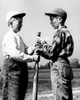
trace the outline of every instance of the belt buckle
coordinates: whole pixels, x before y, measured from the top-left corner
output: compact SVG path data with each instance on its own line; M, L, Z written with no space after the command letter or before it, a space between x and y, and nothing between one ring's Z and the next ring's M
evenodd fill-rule
M10 55L6 55L5 58L9 59L10 57Z

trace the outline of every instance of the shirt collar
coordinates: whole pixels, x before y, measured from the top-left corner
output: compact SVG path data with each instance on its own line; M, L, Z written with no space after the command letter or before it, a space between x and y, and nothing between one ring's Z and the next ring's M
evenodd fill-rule
M67 26L62 26L61 28L57 30L57 32L63 29L63 28L67 28Z
M19 36L19 34L14 32L11 30L10 29L8 33L12 34L16 36Z

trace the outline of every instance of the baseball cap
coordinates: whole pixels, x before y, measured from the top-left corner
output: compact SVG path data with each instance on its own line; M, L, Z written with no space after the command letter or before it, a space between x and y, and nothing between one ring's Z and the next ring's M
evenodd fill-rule
M27 14L25 13L21 13L17 11L12 11L8 12L8 14L6 16L6 22L8 23L11 18L14 17L18 16L23 17Z
M64 18L65 17L66 19L67 15L66 11L61 8L55 8L52 12L46 13L45 14L45 15L52 16L60 16Z

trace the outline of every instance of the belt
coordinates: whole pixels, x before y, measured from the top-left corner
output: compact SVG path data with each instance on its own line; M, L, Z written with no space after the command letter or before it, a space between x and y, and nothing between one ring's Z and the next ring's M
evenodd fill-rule
M6 57L7 59L10 58L10 55L5 55L5 59Z
M68 58L63 56L59 56L58 60L59 59L63 59L68 62L66 63L70 63L69 62Z

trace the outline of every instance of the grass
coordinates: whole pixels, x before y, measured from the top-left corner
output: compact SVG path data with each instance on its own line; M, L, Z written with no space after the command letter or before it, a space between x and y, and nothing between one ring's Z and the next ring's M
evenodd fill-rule
M46 93L50 94L52 90L50 78L50 69L39 69L38 85L38 92L41 96L41 94L46 94ZM73 69L74 79L72 81L72 86L73 88L78 87L80 87L80 68L76 69L76 68ZM34 70L32 69L33 70L29 70L29 79L27 92L27 96L28 96L32 95L33 83ZM53 97L51 96L48 98L46 95L45 97L43 96L38 99L40 100L52 100ZM0 76L0 94L1 96L2 84L2 79ZM79 95L78 95L74 97L78 98L77 97L79 98ZM31 98L29 99L29 98L25 100L31 100ZM75 99L73 100L77 100L79 99Z
M38 100L53 100L52 91L51 83L50 78L50 69L47 69L43 70L45 69L40 69L39 71L39 75L38 84L39 82L38 87L38 95L41 95L43 95L39 97L39 96L38 97ZM76 68L78 69L74 68L73 71L74 79L72 81L72 86L73 90L77 90L74 88L80 89L79 86L80 88L80 68ZM32 90L33 86L32 79L33 81L34 70L30 70L29 73L29 82L27 95L26 100L33 100L31 99L32 97ZM73 95L73 100L80 100L80 93L76 93L74 94Z

